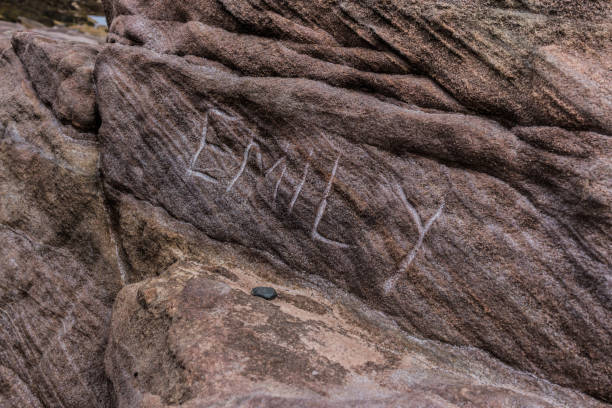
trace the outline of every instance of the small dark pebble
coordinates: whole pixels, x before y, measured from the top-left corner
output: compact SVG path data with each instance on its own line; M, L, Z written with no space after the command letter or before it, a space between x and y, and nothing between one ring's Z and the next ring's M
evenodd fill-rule
M256 287L252 289L251 294L254 296L260 297L265 299L266 300L271 300L277 297L277 293L274 288L268 287Z

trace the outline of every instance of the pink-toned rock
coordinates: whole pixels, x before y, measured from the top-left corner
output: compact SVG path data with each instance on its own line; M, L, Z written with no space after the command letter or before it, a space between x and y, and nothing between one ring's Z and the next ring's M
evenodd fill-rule
M30 79L41 100L51 106L56 117L62 121L82 130L94 130L98 127L95 103L95 88L93 82L93 69L99 46L80 42L68 42L64 40L56 40L48 36L29 32L22 32L14 35L12 39L14 50L22 61Z
M83 133L72 127L62 125L41 100L29 79L26 70L10 44L11 29L7 29L0 38L0 177L0 406L8 408L34 407L103 408L112 406L112 387L104 372L103 358L110 321L111 306L121 283L108 211L105 205L98 168L99 150L93 134ZM71 45L63 45L63 50L70 50Z
M569 406L602 407L606 405L576 393L513 370L475 349L453 347L408 337L388 318L332 288L322 291L294 281L289 284L278 276L271 275L280 297L271 302L249 295L249 287L263 278L242 267L224 269L234 277L228 278L219 273L219 266L183 261L175 264L160 276L127 286L119 293L114 309L110 340L106 355L106 367L117 393L119 407L199 407L369 407L507 407L518 406L547 408Z
M243 76L201 59L188 59L115 44L99 54L96 71L103 149L102 169L110 186L167 209L168 213L218 240L257 249L291 268L318 275L367 300L369 304L395 316L410 333L458 345L478 346L511 364L559 383L603 396L610 390L611 368L609 258L610 186L610 137L592 132L573 132L553 127L505 127L500 123L474 115L420 110L367 94L301 78Z
M612 7L609 1L419 0L402 1L104 0L110 28L107 46L65 30L41 29L19 34L20 26L0 24L0 237L4 245L0 250L0 405L11 407L344 407L606 407L612 400L612 68ZM280 295L270 303L249 294L253 286L273 286Z
M149 19L192 24L196 21L237 33L245 33L308 45L312 52L330 47L361 49L386 52L404 63L405 71L424 74L457 99L462 105L479 113L511 124L534 125L549 125L612 133L612 118L602 110L602 106L609 106L610 70L600 70L604 75L590 75L611 60L610 33L612 29L610 2L603 0L585 2L463 0L459 2L436 0L375 2L358 0L336 2L331 0L267 2L256 0L195 0L179 4L169 0L105 0L107 15L111 24L111 33L125 29L122 17L136 15ZM549 47L559 47L563 55L579 55L578 59L560 58L545 70L537 69ZM147 31L147 22L127 28L128 32Z

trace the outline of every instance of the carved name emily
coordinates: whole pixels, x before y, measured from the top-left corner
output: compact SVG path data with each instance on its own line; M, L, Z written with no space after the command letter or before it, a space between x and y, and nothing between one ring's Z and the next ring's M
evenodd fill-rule
M434 223L442 214L445 206L444 201L432 217L423 224L420 215L407 198L404 190L398 182L389 186L395 197L401 202L416 226L419 236L412 248L399 262L393 275L382 284L385 295L393 290L401 276L406 273L422 245L425 237ZM287 174L287 157L283 156L267 169L264 169L261 146L255 141L255 135L247 126L241 125L240 128L244 130L249 137L248 143L243 153L240 164L224 189L226 193L230 193L245 171L250 157L254 156L258 168L265 178L269 178L279 168L280 172L272 193L272 202L276 203L280 185ZM240 119L213 108L206 113L199 145L187 167L186 171L187 175L221 187L221 181L210 174L222 170L218 168L197 169L196 165L200 157L208 147L220 155L228 155L232 153L207 142L211 115L215 115L219 119L235 123L241 124ZM355 245L352 245L325 237L318 230L319 225L325 213L340 163L341 153L338 152L324 190L315 211L315 218L310 230L310 239L338 248L343 249L359 248ZM308 177L313 150L310 149L299 181L293 192L288 205L288 213L291 214ZM328 141L334 150L338 150ZM230 133L235 133L229 128Z

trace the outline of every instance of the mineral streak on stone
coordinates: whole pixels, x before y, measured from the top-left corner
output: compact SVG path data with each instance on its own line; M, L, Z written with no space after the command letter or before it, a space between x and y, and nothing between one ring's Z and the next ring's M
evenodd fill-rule
M251 293L253 296L260 297L266 300L272 300L276 298L277 297L277 293L275 289L270 287L256 287L252 289Z
M24 27L0 23L0 236L0 403L4 407L333 407L609 407L612 400L612 45L612 3L526 0L391 0L283 0L103 0L110 29L107 44L64 31L40 29L19 33ZM270 304L249 296L253 286L274 286L284 295Z

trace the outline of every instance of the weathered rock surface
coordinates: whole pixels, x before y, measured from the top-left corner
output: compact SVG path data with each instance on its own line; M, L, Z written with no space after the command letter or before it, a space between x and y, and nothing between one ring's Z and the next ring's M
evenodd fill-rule
M0 39L0 262L0 407L110 407L112 399L111 384L104 374L103 359L109 325L112 302L121 285L108 214L104 202L98 170L99 150L93 134L86 135L69 126L62 125L38 97L21 62L10 45L10 28L5 23Z
M610 2L494 1L349 1L105 0L110 29L108 45L65 42L71 34L12 33L1 24L0 96L0 232L8 245L0 251L0 406L214 407L221 406L605 407L612 399L612 23ZM275 286L280 297L270 302L249 295L253 286ZM122 282L127 284L116 298L111 323L110 306Z
M407 336L390 317L365 305L358 299L314 276L306 276L285 270L283 265L271 265L264 253L258 254L241 246L211 240L191 225L169 216L166 211L126 194L115 192L111 196L118 213L118 227L122 234L130 263L158 275L127 286L120 293L114 306L111 334L106 354L107 373L113 382L120 407L282 407L286 406L307 407L515 407L603 407L608 405L505 366L478 349L452 346ZM279 297L270 302L251 296L249 289L259 285L272 286L278 289ZM171 265L157 269L153 265ZM151 247L163 243L159 250Z
M462 349L405 336L392 320L336 290L322 291L306 283L287 282L271 274L274 284L279 290L279 297L270 303L250 295L249 288L263 278L239 267L208 265L185 261L175 264L160 276L127 286L119 293L113 312L113 323L106 358L107 370L119 396L119 407L382 407L549 407L562 406L603 407L600 403L504 366L479 350L467 348Z
M385 51L403 62L404 70L424 74L450 92L462 103L479 112L525 125L552 125L610 132L612 128L610 97L610 2L602 0L583 3L530 0L524 1L465 0L461 1L423 0L376 1L354 0L338 2L332 0L267 2L256 0L197 0L179 4L169 0L105 0L107 16L114 25L122 26L124 16L139 15L149 19L176 22L198 22L238 33L248 33L302 44L303 52L326 59L326 54L336 54L329 47ZM146 25L133 25L128 32L146 31Z
M471 1L457 6L443 2L320 2L271 4L225 1L173 6L166 2L141 3L127 0L112 2L110 40L123 45L108 46L98 57L96 70L103 150L102 169L110 185L162 208L215 239L257 249L293 269L316 274L365 299L369 305L391 314L410 333L453 344L479 347L517 367L608 400L612 397L612 314L610 264L612 144L610 136L610 23L595 9L577 18L578 7L517 10Z
M61 120L83 130L97 130L97 118L95 106L95 89L93 81L93 71L95 59L99 50L99 46L82 43L53 40L46 36L33 33L23 32L13 36L13 48L23 62L32 83L42 101L50 105L56 117Z
M576 392L561 388L501 364L486 353L473 348L456 347L406 336L391 317L370 308L354 297L315 276L298 273L270 260L269 255L237 245L212 240L192 225L173 218L163 209L124 193L109 190L127 260L132 267L134 284L127 286L118 297L113 314L113 324L106 356L107 370L117 392L119 406L251 407L337 407L350 406L373 407L403 406L410 407L540 407L608 406ZM250 288L261 285L276 287L280 293L277 299L269 302L249 295ZM147 272L161 277L142 279Z

